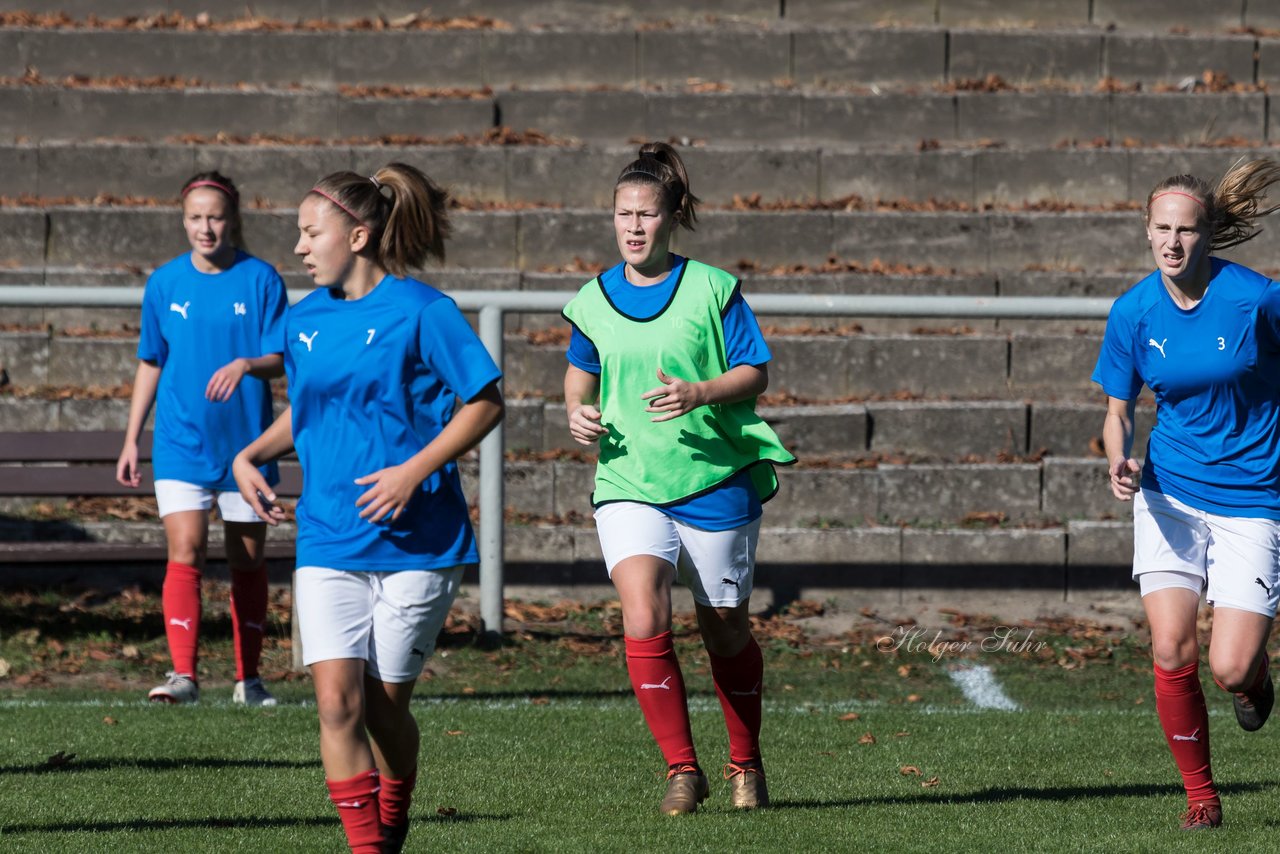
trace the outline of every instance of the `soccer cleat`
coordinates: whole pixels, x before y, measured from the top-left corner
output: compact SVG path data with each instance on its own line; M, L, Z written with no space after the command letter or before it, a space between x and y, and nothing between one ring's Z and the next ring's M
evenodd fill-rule
M1198 802L1189 805L1187 810L1181 815L1182 821L1181 830L1194 830L1215 829L1222 826L1222 810L1220 804Z
M1236 718L1242 729L1252 732L1261 728L1268 718L1274 704L1275 694L1269 666L1262 686L1256 697L1244 692L1233 694L1233 704Z
M766 807L770 804L767 787L762 768L749 766L743 766L730 762L724 766L723 776L730 783L731 803L734 808L746 810Z
M409 829L409 823L406 819L402 824L396 825L381 824L381 829L384 841L382 851L386 854L399 854L403 851Z
M267 691L260 678L254 677L241 681L237 681L234 686L232 699L233 703L249 706L275 707L278 701Z
M667 777L668 785L660 806L661 813L668 815L690 814L696 812L699 803L706 799L709 793L709 782L704 773L695 765L680 765L669 770Z
M152 689L147 696L151 702L160 702L172 704L189 704L199 702L199 691L197 683L188 675L169 672L165 683Z

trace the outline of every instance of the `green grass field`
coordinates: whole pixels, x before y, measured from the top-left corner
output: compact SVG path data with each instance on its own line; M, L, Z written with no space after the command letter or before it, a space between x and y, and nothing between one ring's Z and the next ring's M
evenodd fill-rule
M761 624L768 665L764 738L773 808L737 814L727 806L727 786L713 773L712 797L696 815L669 819L655 812L663 789L661 761L629 692L610 613L596 608L517 632L501 650L484 650L456 635L447 639L416 699L426 773L415 796L412 851L1041 851L1274 850L1280 803L1280 755L1274 724L1254 735L1237 729L1226 696L1209 685L1216 775L1224 794L1227 827L1214 833L1183 834L1176 829L1182 793L1154 714L1142 632L1059 622L1041 628L1039 651L882 649L874 626L833 637L806 637L794 619ZM0 849L7 851L342 851L345 847L318 760L315 716L306 679L272 683L283 704L269 711L230 706L225 672L214 669L204 677L204 699L196 708L151 707L140 698L153 675L99 656L83 656L74 679L50 666L45 642L67 660L76 648L121 645L115 616L100 614L85 638L70 625L59 638L51 621L40 638L0 629L0 656L17 663L0 683ZM692 635L680 640L702 764L711 772L723 762L728 743L702 656ZM983 710L966 699L949 672L976 665L989 667L1018 711ZM946 637L979 639L988 631L979 625L951 625ZM216 635L207 646L210 662L226 651ZM0 626L12 626L13 612L0 614Z

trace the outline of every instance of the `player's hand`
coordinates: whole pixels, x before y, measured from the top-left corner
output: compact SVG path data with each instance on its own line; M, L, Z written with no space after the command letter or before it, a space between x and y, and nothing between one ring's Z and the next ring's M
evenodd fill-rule
M1140 474L1141 468L1137 461L1131 458L1118 459L1111 464L1109 472L1110 487L1115 498L1122 501L1131 501L1140 488Z
M116 474L117 482L127 487L136 488L141 484L141 474L138 464L138 449L136 443L129 442L124 447L117 461Z
M592 405L584 404L575 408L569 415L569 430L575 441L583 445L590 445L609 433L608 429L601 424L602 414L598 408Z
M275 503L276 496L259 469L255 466L242 454L238 454L233 460L232 471L239 491L244 500L249 504L259 518L271 526L275 526L285 519L284 510Z
M671 420L681 416L707 403L703 398L701 384L687 382L679 378L668 376L659 366L657 376L662 385L643 393L640 398L649 402L644 411L650 413L659 413L658 417L651 419L654 423Z
M356 505L364 508L359 512L360 517L372 523L376 523L385 519L391 523L397 520L423 481L404 464L385 468L371 474L358 478L354 482L358 485L370 487L356 500Z
M243 378L249 371L248 359L238 358L220 368L213 374L208 383L205 392L205 398L213 402L224 402L230 398Z

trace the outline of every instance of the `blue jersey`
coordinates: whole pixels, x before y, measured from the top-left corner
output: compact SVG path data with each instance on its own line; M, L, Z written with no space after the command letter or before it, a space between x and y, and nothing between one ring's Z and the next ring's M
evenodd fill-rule
M657 508L675 519L706 530L729 530L744 525L760 516L762 508L748 470L743 470L711 491ZM633 318L648 318L660 314L670 302L683 272L685 258L673 255L675 264L664 281L648 286L635 286L627 280L621 263L601 274L604 292L615 309ZM754 315L738 291L726 305L722 318L726 353L730 369L742 365L763 366L772 358ZM581 370L598 375L601 371L599 354L593 343L574 326L566 358ZM654 387L658 385L655 362Z
M217 274L206 274L196 269L187 253L158 268L148 280L144 293L138 358L162 368L156 395L152 460L155 479L176 479L210 489L233 492L237 487L231 472L233 456L259 436L273 420L269 381L246 375L228 400L215 403L204 398L207 385L214 372L239 357L252 358L282 352L286 291L280 276L271 265L238 251L232 267ZM261 468L270 483L279 481L273 464Z
M1280 285L1240 265L1214 258L1210 283L1201 301L1188 311L1177 307L1156 271L1118 298L1111 310L1097 366L1092 377L1110 397L1127 400L1136 398L1143 384L1152 389L1157 405L1157 422L1149 437L1142 487L1167 494L1199 509L1228 516L1280 519Z
M371 487L354 484L355 479L407 461L437 437L453 416L456 397L468 402L500 377L501 373L452 300L418 280L387 276L361 300L344 300L339 290L317 289L290 309L287 320L285 362L292 408L292 434L303 473L304 488L297 509L297 564L360 571L435 570L478 561L475 542L456 464L452 461L427 477L396 521L373 524L360 517L356 499Z

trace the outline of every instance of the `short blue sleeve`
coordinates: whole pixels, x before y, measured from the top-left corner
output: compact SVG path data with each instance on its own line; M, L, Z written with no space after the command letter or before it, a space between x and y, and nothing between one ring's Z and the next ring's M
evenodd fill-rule
M771 361L771 355L755 316L739 291L735 291L724 311L722 318L728 368L744 365L759 366Z
M1258 304L1257 315L1259 344L1264 346L1272 352L1280 351L1280 283L1274 282L1269 283Z
M1122 400L1132 400L1137 398L1143 385L1143 379L1139 374L1133 354L1134 331L1130 322L1118 309L1119 302L1113 306L1108 319L1098 360L1091 379L1102 386L1105 393L1110 397Z
M602 370L598 351L593 342L575 326L571 324L571 336L569 345L566 355L569 362L574 366L586 372L599 375Z
M501 377L501 372L454 302L446 297L430 302L421 312L418 333L419 346L424 362L450 391L465 402L469 402L486 387Z
M141 360L156 363L159 367L163 367L168 355L168 347L161 331L159 305L162 300L159 283L152 277L145 287L142 306L140 335L137 356Z
M260 338L260 351L263 355L283 353L285 349L285 316L288 305L285 285L278 273L272 268L270 277L262 291L262 328Z

